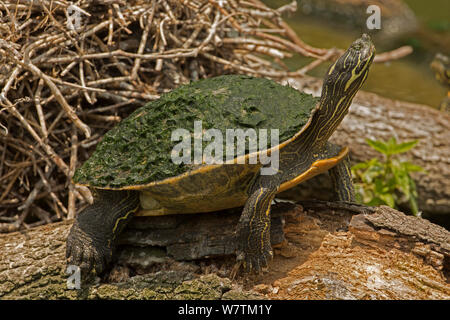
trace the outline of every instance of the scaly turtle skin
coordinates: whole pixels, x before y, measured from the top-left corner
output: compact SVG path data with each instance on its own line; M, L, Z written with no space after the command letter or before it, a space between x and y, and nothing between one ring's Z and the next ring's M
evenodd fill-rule
M95 196L94 203L79 214L70 232L67 242L68 263L80 266L84 273L94 268L99 274L111 259L116 237L134 214L145 215L208 212L235 207L244 206L237 232L238 245L237 260L242 260L247 270L261 270L273 255L270 243L270 205L276 194L292 187L318 174L330 170L338 201L354 201L354 193L348 162L348 150L329 143L328 139L345 116L354 96L366 79L375 53L374 47L368 35L362 35L329 69L324 80L322 94L319 99L266 79L235 75L231 75L202 80L183 86L140 108L105 135L93 154L74 175L74 183L90 187ZM173 163L171 153L178 142L170 138L175 129L184 128L191 133L200 119L203 130L214 128L225 136L226 129L279 129L279 144L267 146L270 153L278 153L278 170L272 175L261 174L263 166L260 160L261 151L250 153L249 149L224 163L191 165ZM249 162L250 155L257 155L258 163Z
M450 58L443 54L437 53L434 58L430 65L431 69L435 72L435 76L438 81L447 88L447 95L442 101L440 107L440 111L445 111L450 113Z

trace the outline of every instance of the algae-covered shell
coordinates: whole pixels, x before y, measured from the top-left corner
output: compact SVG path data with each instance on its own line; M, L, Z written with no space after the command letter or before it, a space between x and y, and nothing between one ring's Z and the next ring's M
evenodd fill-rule
M182 86L139 108L105 135L90 158L76 171L73 179L75 183L96 188L121 189L132 187L138 189L154 183L184 174L184 176L198 167L183 163L177 164L171 159L171 152L179 142L172 139L172 133L179 128L194 134L194 122L200 121L203 132L209 129L219 129L225 138L227 129L246 129L253 128L258 135L261 129L268 129L267 135L270 137L272 129L278 129L279 144L290 139L306 125L319 98L298 91L288 86L283 86L271 80L239 75L227 75L198 81ZM267 139L268 147L275 147L270 145L270 139ZM203 141L203 146L207 145L208 141ZM191 139L193 145L195 139Z

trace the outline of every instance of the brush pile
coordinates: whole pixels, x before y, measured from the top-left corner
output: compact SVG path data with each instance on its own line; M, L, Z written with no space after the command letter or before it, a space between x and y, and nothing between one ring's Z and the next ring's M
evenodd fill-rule
M150 100L158 99L159 95L192 80L230 73L241 73L277 79L301 76L324 61L336 58L342 50L314 48L304 43L281 18L282 14L296 11L296 1L277 9L272 9L257 0L237 1L233 0L135 1L115 0L80 0L76 2L61 0L16 0L0 2L0 232L8 232L74 217L77 209L92 200L86 188L74 186L70 181L75 169L88 158L103 134L138 107ZM312 62L296 71L289 71L282 61L296 54L312 58ZM379 57L380 61L405 54L404 49Z

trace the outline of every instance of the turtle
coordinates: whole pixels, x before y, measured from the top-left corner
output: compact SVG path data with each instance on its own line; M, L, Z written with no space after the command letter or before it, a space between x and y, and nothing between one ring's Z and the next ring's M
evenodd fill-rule
M440 108L441 111L450 112L450 60L449 56L447 56L441 53L437 53L434 58L430 64L431 68L435 74L435 78L447 89L447 96L441 101Z
M270 209L276 195L323 172L329 172L333 182L336 201L355 202L354 192L349 164L349 147L333 145L328 140L347 113L353 98L366 79L375 54L375 48L369 36L364 33L330 66L324 78L321 96L316 97L266 78L232 74L197 80L166 93L136 110L105 134L93 153L76 171L72 183L88 187L94 195L94 201L77 215L68 236L66 250L67 263L78 266L84 272L102 273L111 261L117 237L134 215L144 216L212 212L226 209L244 207L235 232L237 242L236 253L237 262L248 272L266 271L273 255L270 239ZM237 150L238 139L234 137L227 148L221 147L220 138L228 141L227 130L244 132L242 151ZM231 151L225 160L205 157L205 150L213 144L214 137L214 157L224 151ZM252 134L257 136L263 147L256 150L250 146ZM198 157L197 150L204 151Z

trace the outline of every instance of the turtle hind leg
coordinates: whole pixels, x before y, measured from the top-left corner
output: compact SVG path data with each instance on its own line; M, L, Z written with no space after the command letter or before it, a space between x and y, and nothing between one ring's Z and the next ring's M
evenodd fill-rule
M355 202L355 194L350 167L348 154L345 158L334 167L329 170L329 173L332 180L334 191L336 195L338 201L347 202Z
M130 219L133 213L139 209L140 204L138 191L121 191L97 190L97 195L93 204L85 209L77 216L76 220L71 229L67 240L66 255L69 264L80 267L83 274L87 274L94 268L99 275L111 260L113 251L114 242L117 236Z
M249 197L244 207L243 212L239 221L237 232L238 248L237 258L239 263L242 262L246 271L254 271L259 272L263 268L267 267L268 262L272 259L273 255L270 238L270 215L271 203L276 193L277 188L269 185L264 186L260 183L256 183L256 187L253 187Z

